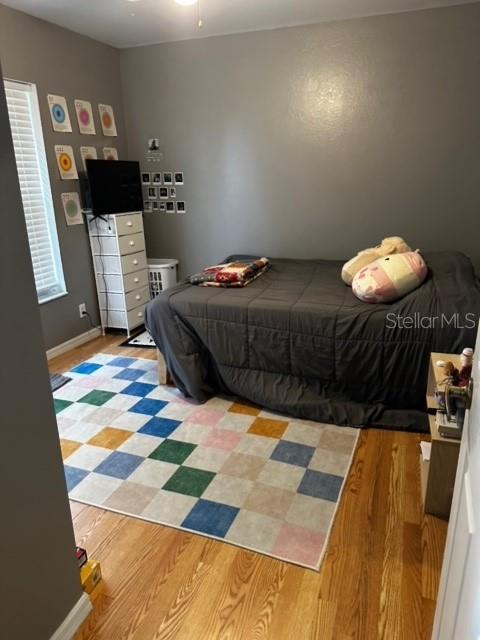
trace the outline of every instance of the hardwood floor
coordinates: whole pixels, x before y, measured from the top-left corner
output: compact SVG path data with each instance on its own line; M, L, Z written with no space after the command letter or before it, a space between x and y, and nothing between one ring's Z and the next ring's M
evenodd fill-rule
M368 429L362 432L320 573L300 568L219 542L76 503L71 504L74 527L78 544L87 548L89 555L101 562L106 588L105 595L97 602L93 613L76 636L76 640L354 640L418 640L430 638L447 526L446 522L421 514L418 454L419 435ZM155 358L155 350L117 348L118 337L97 339L50 362L52 372L62 372L98 351Z

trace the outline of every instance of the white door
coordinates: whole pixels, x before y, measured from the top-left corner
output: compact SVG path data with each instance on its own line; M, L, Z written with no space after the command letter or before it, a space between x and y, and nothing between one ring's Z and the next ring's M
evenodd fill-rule
M466 416L461 446L451 513L447 537L432 638L436 640L480 640L480 332L479 332L472 371L474 381L472 405Z

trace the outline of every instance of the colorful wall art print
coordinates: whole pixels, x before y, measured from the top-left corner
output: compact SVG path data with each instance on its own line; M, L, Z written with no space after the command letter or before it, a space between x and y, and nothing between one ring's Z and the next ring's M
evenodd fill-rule
M118 160L118 152L116 148L110 147L104 147L103 150L103 156L105 160Z
M47 94L48 105L54 131L61 132L72 132L71 122L70 120L68 108L65 97L51 94Z
M80 152L82 160L83 167L85 172L87 171L86 162L86 160L91 159L98 159L97 151L95 147L91 146L84 146L80 147Z
M117 137L117 132L114 114L112 106L103 104L99 104L98 106L101 124L104 135L110 137Z
M55 152L61 180L73 180L78 179L78 176L72 146L55 145Z
M81 206L78 193L74 192L69 193L62 193L61 198L66 220L68 226L78 225L83 223L83 219Z
M77 117L78 124L80 133L86 135L95 135L96 132L93 118L93 114L91 104L89 101L75 99L75 106Z

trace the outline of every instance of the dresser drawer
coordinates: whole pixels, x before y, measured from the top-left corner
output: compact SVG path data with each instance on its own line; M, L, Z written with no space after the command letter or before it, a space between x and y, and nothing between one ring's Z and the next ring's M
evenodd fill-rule
M150 299L149 287L144 287L146 288L134 290L126 294L125 297L126 306L127 310L131 310L140 305L146 304Z
M120 255L127 255L135 252L144 251L145 249L145 241L143 233L138 233L119 237L118 242L120 250Z
M115 232L119 236L143 232L143 220L141 212L123 215L111 216L106 216L103 220L99 218L94 219L92 216L87 216L88 226L89 232L91 236L115 236Z
M119 310L110 310L100 309L103 326L114 328L132 329L144 323L144 316L145 304L127 312Z
M98 291L101 292L107 291L113 293L127 293L135 289L142 288L148 286L148 271L144 268L143 270L124 275L105 274L104 276L98 273L96 274L97 286Z
M116 255L94 255L94 260L95 270L97 274L127 274L147 268L146 255L144 251L141 252L132 254L123 257ZM100 275L100 281L102 279Z
M122 271L123 274L127 274L147 267L146 255L145 250L139 253L135 253L121 257Z
M143 222L142 213L136 214L129 214L122 216L117 216L116 220L117 230L117 234L120 236L132 234L137 233L143 233Z
M144 304L131 310L127 312L128 326L130 329L144 322L144 313L146 304Z
M139 233L122 236L118 238L114 236L95 236L91 238L93 255L126 255L144 250L145 250L145 243L143 233Z
M145 304L150 300L149 288L147 287L131 291L125 295L123 293L99 292L99 297L100 307L103 309L128 311L140 305Z
M107 309L110 311L116 310L121 311L125 311L125 297L123 293L99 292L98 295L100 308L104 310Z

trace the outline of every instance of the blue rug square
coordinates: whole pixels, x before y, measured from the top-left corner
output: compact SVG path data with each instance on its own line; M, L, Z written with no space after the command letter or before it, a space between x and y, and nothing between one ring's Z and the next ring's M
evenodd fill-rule
M309 469L308 468L296 492L306 495L334 502L338 500L339 495L343 481L342 477Z
M131 412L154 416L169 403L165 401L143 398L129 409L129 412Z
M314 447L309 446L288 441L280 441L275 448L271 455L271 459L274 460L302 467L307 467L315 451Z
M90 472L83 469L78 468L66 465L64 465L64 469L67 487L68 493L87 476Z
M207 500L199 499L183 522L181 526L220 538L224 538L240 509L235 507Z
M92 373L96 371L102 367L103 365L98 364L94 363L85 362L70 370L73 372L87 375Z
M113 366L125 368L130 366L137 361L133 358L123 357L117 357L108 362L108 366Z
M94 472L101 474L121 479L125 479L143 462L144 458L134 455L117 451L115 451L111 454L95 468Z
M181 423L180 421L158 417L152 417L144 426L139 429L137 433L166 438L170 436Z
M135 396L144 397L156 388L156 386L152 384L143 383L137 382L133 382L120 392L123 394L131 395Z
M126 368L121 371L112 378L116 379L120 379L124 380L135 381L143 375L145 374L145 371L131 367L132 368Z

